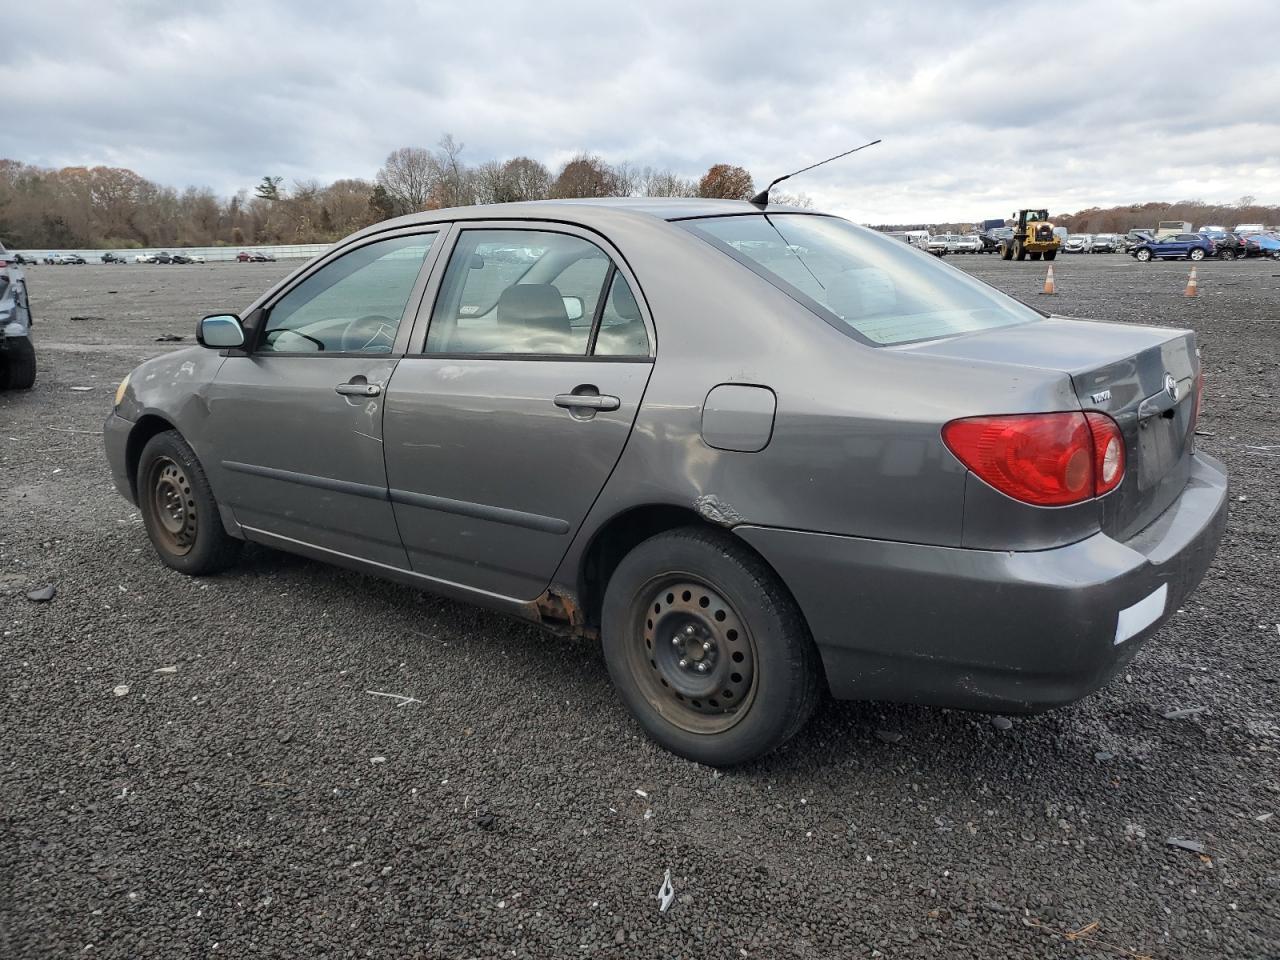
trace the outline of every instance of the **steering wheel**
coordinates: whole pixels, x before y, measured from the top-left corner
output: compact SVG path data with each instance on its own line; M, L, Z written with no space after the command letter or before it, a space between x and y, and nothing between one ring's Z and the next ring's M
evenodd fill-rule
M350 322L344 329L340 339L340 350L345 352L390 353L393 347L397 326L396 321L382 315L366 315Z

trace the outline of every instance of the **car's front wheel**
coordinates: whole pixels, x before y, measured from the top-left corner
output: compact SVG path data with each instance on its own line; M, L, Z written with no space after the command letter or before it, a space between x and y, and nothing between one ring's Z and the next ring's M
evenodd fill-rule
M1205 259L1205 253L1203 249L1195 248L1188 253L1188 258L1193 261L1201 261Z
M225 533L207 477L193 450L177 431L169 430L149 439L140 456L136 477L138 504L149 537L163 563L180 572L195 576L217 573L234 563L243 543Z
M27 390L34 385L36 377L36 355L32 342L28 336L8 338L0 352L0 389Z
M680 756L714 766L729 766L750 761L781 745L804 726L818 703L820 672L817 650L795 601L765 562L726 531L686 527L655 536L633 549L616 568L605 593L602 620L603 649L610 676L627 706L654 741Z
M1152 258L1152 254L1150 250L1145 249L1137 251L1135 255L1136 259L1141 262L1149 262Z

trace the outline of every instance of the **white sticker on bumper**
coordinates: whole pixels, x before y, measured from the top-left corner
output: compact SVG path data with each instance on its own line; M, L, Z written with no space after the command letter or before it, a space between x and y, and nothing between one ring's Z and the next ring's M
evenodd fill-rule
M1119 611L1115 637L1113 645L1119 645L1148 627L1164 614L1169 586L1163 583L1159 588L1137 603Z

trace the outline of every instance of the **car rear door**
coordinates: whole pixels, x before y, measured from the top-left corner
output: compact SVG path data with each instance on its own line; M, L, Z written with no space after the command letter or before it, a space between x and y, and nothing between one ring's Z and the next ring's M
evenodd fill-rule
M382 440L382 393L408 341L410 327L425 285L439 228L426 226L367 238L321 262L276 296L252 320L246 350L229 354L210 387L207 402L214 488L221 503L229 507L250 538L270 543L282 540L403 569L408 565L388 498Z
M455 226L448 261L428 290L409 354L398 365L387 392L383 433L390 498L413 571L430 577L509 598L532 600L542 593L625 446L652 369L654 336L637 284L616 251L598 235L569 225L489 222Z

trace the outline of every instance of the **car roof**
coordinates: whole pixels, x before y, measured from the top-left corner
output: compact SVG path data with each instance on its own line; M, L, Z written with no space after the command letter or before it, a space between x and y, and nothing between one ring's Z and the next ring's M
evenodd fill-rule
M372 231L457 220L496 219L524 219L565 220L588 226L602 227L619 217L644 216L669 221L715 216L756 215L763 213L795 213L817 215L830 215L820 211L778 204L760 207L746 201L699 198L629 198L590 198L535 201L467 206L419 212L381 222L368 229Z

